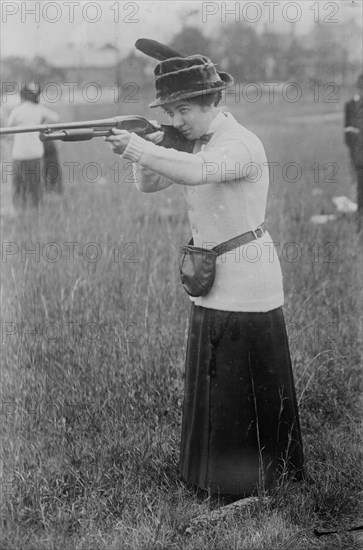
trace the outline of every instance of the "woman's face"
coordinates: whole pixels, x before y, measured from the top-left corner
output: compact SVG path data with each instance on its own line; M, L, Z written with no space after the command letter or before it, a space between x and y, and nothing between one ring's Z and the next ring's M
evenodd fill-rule
M202 106L195 103L191 103L186 100L181 100L176 102L171 103L164 105L164 110L169 117L172 124L178 130L189 140L194 140L199 138L207 132L210 124L215 115L213 107L207 106Z

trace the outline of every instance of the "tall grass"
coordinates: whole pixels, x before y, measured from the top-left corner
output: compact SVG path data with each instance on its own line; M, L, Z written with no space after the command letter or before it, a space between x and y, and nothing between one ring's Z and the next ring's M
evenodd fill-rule
M270 189L267 223L282 262L286 297L285 310L299 400L306 459L306 481L295 485L283 480L267 504L263 502L193 535L183 534L189 519L208 510L210 502L199 502L178 479L177 468L183 392L183 372L189 302L180 285L177 269L178 248L190 235L181 190L171 189L153 196L139 194L126 180L130 169L120 164L120 182L115 184L111 168L117 159L100 140L73 146L64 144L61 151L63 161L77 161L74 183L68 184L63 197L49 195L37 218L31 214L3 220L3 242L18 245L19 252L2 259L2 367L1 390L2 412L2 548L43 549L206 548L277 549L359 549L358 537L348 533L316 538L313 527L351 527L360 522L358 504L362 491L358 424L361 330L359 323L361 255L353 216L342 216L335 222L317 227L309 222L311 214L333 212L332 195L355 196L339 122L304 123L305 105L299 122L289 123L289 116L299 114L299 104L287 112L282 106L262 104L250 111L243 105L231 105L231 110L244 123L262 137L270 160L281 163ZM90 160L102 164L102 180L95 184L82 180L82 168ZM303 167L300 180L293 184L282 177L282 166L294 161ZM334 183L326 183L328 162L335 162L339 170ZM30 249L39 243L41 256L21 255L22 243ZM48 243L58 243L62 254L58 262L50 262L58 249ZM309 166L319 162L318 180ZM101 250L99 261L92 261L92 255ZM68 243L76 243L72 259Z

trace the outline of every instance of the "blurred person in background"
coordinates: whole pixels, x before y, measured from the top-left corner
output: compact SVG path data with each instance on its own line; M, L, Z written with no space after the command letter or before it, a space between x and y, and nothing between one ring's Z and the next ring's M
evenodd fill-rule
M351 100L346 103L345 108L345 142L349 149L352 164L357 180L357 230L359 234L363 228L363 73L358 78L356 85L357 87L357 92Z
M232 115L218 109L222 90L233 84L233 77L227 73L219 72L206 56L196 55L187 57L176 57L162 61L155 67L156 99L149 107L162 107L177 130L187 139L195 142L192 154L162 147L163 132L159 131L144 138L126 131L112 129L113 135L106 138L114 152L135 164L135 184L141 192L155 192L177 184L184 190L194 245L203 249L212 243L227 245L230 252L217 257L214 282L208 293L192 300L187 349L184 401L179 472L183 480L200 495L223 496L225 502L242 498L273 486L281 476L288 473L298 480L303 477L303 451L298 411L288 341L282 307L284 299L280 264L272 240L264 224L269 178L268 166L263 146L259 138L236 121ZM255 252L248 258L248 246L249 242ZM252 166L261 168L258 175Z
M13 178L12 182L13 190L13 203L14 207L24 210L29 206L39 208L43 197L44 189L44 148L37 132L28 132L30 133L15 134L12 151L12 158L14 163ZM59 117L54 111L39 104L40 94L41 93L39 84L33 83L22 83L20 93L21 103L11 111L8 120L8 126L31 126L57 122Z

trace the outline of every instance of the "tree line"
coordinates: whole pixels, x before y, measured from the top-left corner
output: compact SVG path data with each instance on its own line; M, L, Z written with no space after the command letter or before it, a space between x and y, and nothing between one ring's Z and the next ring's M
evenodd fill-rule
M274 33L267 24L262 32L257 32L253 26L246 23L221 25L212 36L206 36L195 26L185 25L172 41L170 45L183 54L190 55L196 53L205 54L218 64L219 69L232 73L237 82L278 81L300 81L304 80L325 81L335 81L341 85L354 83L357 75L362 69L358 50L361 38L361 28L352 20L349 24L339 26L339 33L337 27L332 25L316 24L307 35L297 36L292 25L290 34ZM18 56L10 56L1 61L1 82L21 82L35 80L41 83L67 81L67 67L56 67L44 57L36 56L31 61ZM123 57L121 52L115 64L115 76L118 81L129 80L135 74L135 79L141 86L149 83L155 61L133 51L127 57ZM110 82L99 82L107 87ZM88 77L87 65L83 70ZM100 69L98 77L102 80Z

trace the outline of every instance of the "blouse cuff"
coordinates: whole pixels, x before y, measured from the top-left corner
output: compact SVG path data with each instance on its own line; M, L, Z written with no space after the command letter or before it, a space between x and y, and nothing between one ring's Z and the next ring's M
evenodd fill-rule
M122 156L122 158L130 160L133 162L138 162L144 150L145 145L145 141L135 133L131 133L131 137L129 142Z

